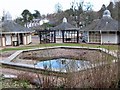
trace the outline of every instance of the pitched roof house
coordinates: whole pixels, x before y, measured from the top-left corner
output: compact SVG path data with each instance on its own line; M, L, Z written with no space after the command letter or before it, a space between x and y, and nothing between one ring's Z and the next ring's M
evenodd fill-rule
M58 39L62 39L62 42L77 42L78 44L78 35L79 31L78 33L79 28L75 27L76 26L69 24L71 23L68 23L66 18L63 18L63 22L60 24L52 28L52 29L56 31L56 38Z
M120 31L119 31L120 29L118 28L119 24L118 26L118 21L114 20L111 16L111 14L109 10L105 10L103 14L103 17L100 19L95 20L89 25L85 28L84 29L85 32L86 30L88 38L88 43L93 43L108 44L117 44L119 43L119 39Z
M0 45L1 47L8 46L13 46L22 45L26 45L31 43L31 30L20 25L9 19L8 20L5 16L6 20L5 18L4 20L0 22Z

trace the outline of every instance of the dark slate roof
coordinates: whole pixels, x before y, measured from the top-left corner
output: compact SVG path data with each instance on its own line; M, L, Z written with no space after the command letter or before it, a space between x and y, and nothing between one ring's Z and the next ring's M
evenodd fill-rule
M118 28L119 24L118 26L118 21L114 20L111 16L111 14L109 10L105 10L103 14L103 17L101 19L95 20L89 25L83 29L86 30L92 31L90 30L95 31L100 31L98 30L105 31L118 31L119 29Z
M94 20L91 24L85 27L84 30L91 30L98 31L96 30L107 31L118 31L118 21L115 20L110 17L103 17L100 19Z
M58 24L57 26L52 28L52 29L57 30L66 30L72 28L76 28L76 27L66 22L62 22L59 26Z
M5 22L1 22L1 24L0 31L4 33L5 32L13 33L16 32L20 33L31 32L32 30L22 26L18 24L13 21L3 21Z
M31 29L36 30L40 30L42 28L41 25L37 25L37 26L30 27Z

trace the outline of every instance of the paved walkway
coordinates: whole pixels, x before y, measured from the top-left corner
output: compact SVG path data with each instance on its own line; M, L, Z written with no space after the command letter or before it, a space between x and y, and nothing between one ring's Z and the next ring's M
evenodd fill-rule
M17 51L10 56L3 61L8 62L9 62L13 60L15 58L21 53L22 53L22 50L18 50L20 51Z

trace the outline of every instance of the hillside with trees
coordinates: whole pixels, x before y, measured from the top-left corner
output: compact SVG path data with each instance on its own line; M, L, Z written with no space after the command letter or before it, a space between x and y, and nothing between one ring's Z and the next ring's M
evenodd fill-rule
M118 11L120 8L120 2L114 2L116 3L110 2L108 6L103 5L105 4L102 5L100 10L96 12L97 11L93 11L92 6L92 4L91 3L87 3L85 7L85 11L83 8L84 6L84 2L78 3L73 2L70 9L68 9L59 13L50 14L46 16L52 23L53 24L57 25L62 22L62 20L65 16L68 20L68 22L78 27L82 26L86 26L92 22L92 21L96 19L100 19L102 17L104 10L108 9L109 10L110 10L112 18L117 20L120 21L120 18L117 16L120 16L120 12Z
M15 21L20 24L25 25L25 24L33 21L33 19L39 19L37 18L41 19L46 18L49 20L49 24L51 24L48 26L55 26L61 23L63 18L66 17L69 23L72 24L77 27L81 28L86 26L92 22L92 21L96 19L100 19L102 17L103 13L103 11L107 9L110 10L112 18L120 21L119 15L120 17L120 12L118 11L120 8L120 1L118 2L110 2L108 6L102 5L100 10L98 11L93 11L93 6L90 2L86 3L82 2L72 2L71 5L70 9L68 9L64 11L62 9L62 5L59 3L56 4L55 7L56 12L51 14L43 15L42 16L38 10L35 10L35 13L32 14L29 10L25 9L21 14L22 16L21 18L17 18Z

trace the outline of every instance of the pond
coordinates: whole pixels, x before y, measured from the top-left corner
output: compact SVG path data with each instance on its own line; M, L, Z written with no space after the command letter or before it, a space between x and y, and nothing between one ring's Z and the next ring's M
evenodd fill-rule
M36 63L35 67L39 67L39 68L53 71L64 72L74 72L78 71L83 68L85 68L85 67L90 65L90 62L89 61L81 60L77 60L62 58L56 58L58 59L53 59L49 60L41 61L37 63Z
M88 68L92 68L100 65L107 62L112 62L110 61L117 59L113 56L112 56L105 52L98 49L88 48L83 48L63 47L51 47L47 48L39 49L27 50L23 51L18 55L10 62L13 62L15 64L21 64L23 66L32 68L36 68L36 70L47 71L59 72L64 73L73 72L77 72L83 70L87 70ZM44 70L41 70L42 69Z

